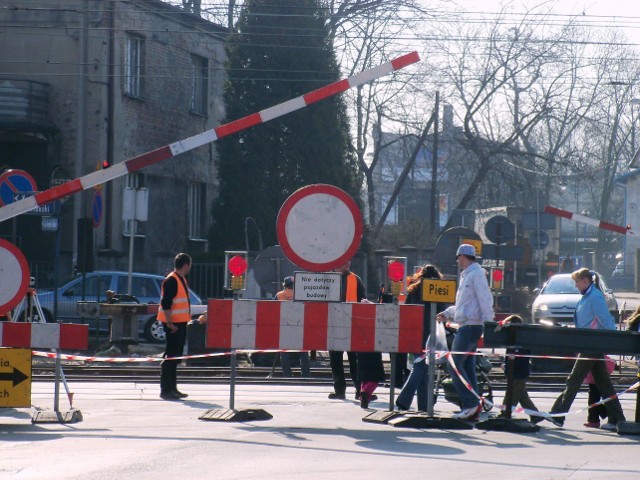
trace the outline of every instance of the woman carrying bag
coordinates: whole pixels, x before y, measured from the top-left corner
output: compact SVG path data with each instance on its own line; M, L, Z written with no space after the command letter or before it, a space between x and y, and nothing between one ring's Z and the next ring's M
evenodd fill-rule
M417 392L418 411L427 411L428 400L427 383L427 368L425 352L417 352L413 354L414 356L414 361L412 370L399 395L395 403L398 409L403 410L409 410L415 396ZM436 267L428 264L423 267L415 274L410 279L411 283L407 289L408 293L405 304L424 304L423 333L422 345L425 345L431 329L430 313L431 311L431 302L422 302L422 284L424 279L434 279L439 280L443 277ZM445 304L437 303L436 308L436 312L440 312L447 308Z

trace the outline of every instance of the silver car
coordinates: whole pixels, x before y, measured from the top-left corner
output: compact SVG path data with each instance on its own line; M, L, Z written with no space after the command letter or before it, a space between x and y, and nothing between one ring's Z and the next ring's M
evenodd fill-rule
M542 288L533 292L538 294L532 305L532 322L545 325L556 326L572 326L576 306L582 295L577 288L571 277L571 274L556 274L549 278ZM604 293L609 310L617 322L619 318L618 306L617 301L612 290L608 288L603 278L600 276L601 286Z
M128 285L128 272L120 271L95 271L86 274L84 278L80 275L58 287L57 296L57 320L64 322L81 323L88 323L91 329L106 329L107 323L93 319L81 318L77 311L77 303L81 301L98 302L105 302L106 291L111 290L118 293L126 292ZM136 272L132 272L132 293L142 304L158 304L160 300L161 286L164 277L159 275ZM155 314L138 316L139 332L141 337L151 342L163 342L165 338L165 333L162 325L156 318ZM37 299L41 305L46 322L54 322L54 291L37 290ZM203 304L201 300L191 289L189 293L193 314L201 313L207 306L195 307ZM19 318L23 313L19 307L14 314L15 318Z

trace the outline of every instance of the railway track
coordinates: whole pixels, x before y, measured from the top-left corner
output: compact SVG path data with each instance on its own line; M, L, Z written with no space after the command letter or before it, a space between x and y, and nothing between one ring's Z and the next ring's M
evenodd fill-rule
M125 365L111 364L109 365L63 365L64 376L68 381L81 382L121 382L156 383L159 379L160 369L158 364L148 365L129 364ZM236 371L236 382L242 384L256 384L325 385L330 386L332 382L331 370L328 366L312 367L312 376L308 378L297 377L283 378L278 367L273 372L271 367L239 366ZM230 368L226 366L181 366L179 368L180 383L191 383L228 384L230 380ZM552 372L550 373L533 373L529 382L529 389L543 391L557 391L562 389L567 376L567 372ZM55 370L53 363L33 366L32 375L33 381L50 381L54 379ZM623 368L622 373L613 373L612 378L614 385L632 385L636 380L636 372L631 368ZM502 390L506 388L506 382L501 369L495 367L489 376L494 389ZM389 364L385 366L389 373Z

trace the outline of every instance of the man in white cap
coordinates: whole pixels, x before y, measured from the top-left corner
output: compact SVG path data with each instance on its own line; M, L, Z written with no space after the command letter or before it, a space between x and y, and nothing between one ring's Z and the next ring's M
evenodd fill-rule
M476 372L476 359L475 354L479 340L483 332L483 322L494 320L493 299L484 270L476 262L476 255L475 248L469 244L461 244L458 248L456 254L457 263L461 271L455 304L437 315L437 321L453 320L460 325L452 346L452 352L468 352L472 355L465 354L453 355L453 359L457 369L464 378L466 382L472 386L476 393L478 392ZM453 415L454 418L465 420L477 420L483 405L478 399L463 383L450 365L449 369L454 386L460 399L461 412Z

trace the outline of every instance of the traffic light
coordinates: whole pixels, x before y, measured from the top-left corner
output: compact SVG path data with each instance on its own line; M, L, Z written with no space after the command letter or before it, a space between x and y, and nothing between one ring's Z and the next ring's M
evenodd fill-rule
M502 289L503 285L504 273L504 269L500 268L494 268L492 272L492 285L494 289Z
M102 169L106 169L110 167L111 165L108 160L103 160L101 166L102 164Z

